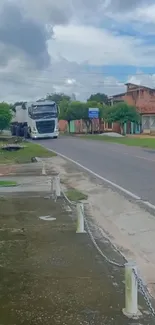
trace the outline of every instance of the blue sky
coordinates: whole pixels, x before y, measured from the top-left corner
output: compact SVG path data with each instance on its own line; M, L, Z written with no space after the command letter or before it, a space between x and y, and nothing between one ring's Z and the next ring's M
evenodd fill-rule
M88 0L62 0L40 0L38 5L38 0L11 0L1 0L0 7L0 84L0 98L4 100L34 99L52 92L65 92L69 94L75 93L78 99L85 100L91 93L104 92L109 95L125 91L124 82L128 81L148 86L155 87L155 7L154 0Z

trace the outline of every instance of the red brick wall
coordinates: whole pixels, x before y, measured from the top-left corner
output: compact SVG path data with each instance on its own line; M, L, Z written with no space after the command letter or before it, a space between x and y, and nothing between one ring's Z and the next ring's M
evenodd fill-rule
M146 91L141 91L137 101L136 106L138 108L139 112L144 114L149 113L147 114L155 113L155 92L151 94L150 94L148 89L148 91L144 90Z
M63 132L67 131L67 128L68 122L64 120L59 120L59 130Z
M117 133L121 133L121 131L120 124L118 123L113 123L113 127L112 131Z
M144 89L139 91L139 88L138 90L130 93L129 92L125 95L121 97L122 99L130 105L132 105L136 106L139 112L143 114L155 114L155 92L150 93L149 89L145 89L144 87Z

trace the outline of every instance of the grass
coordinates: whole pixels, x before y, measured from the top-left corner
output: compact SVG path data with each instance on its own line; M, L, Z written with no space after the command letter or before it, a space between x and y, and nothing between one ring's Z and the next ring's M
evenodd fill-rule
M49 151L38 144L26 142L23 142L21 145L25 147L17 151L13 151L11 152L0 149L0 164L13 164L30 163L32 158L35 157L43 157L47 158L48 157L52 157L56 155L56 154L51 151ZM7 145L5 144L10 143L10 141L4 141L4 142L0 140L0 147L3 145Z
M87 135L83 136L83 134L80 138L84 139L93 140L103 141L113 143L123 144L129 146L143 147L146 148L155 149L155 138L148 138L128 137L122 137L116 138L118 137L113 137L98 135Z
M67 190L65 194L66 194L66 195L70 201L74 201L77 202L83 200L87 200L88 196L80 191L79 191L75 189L71 189Z
M17 182L13 181L5 180L0 180L0 187L8 187L17 186Z

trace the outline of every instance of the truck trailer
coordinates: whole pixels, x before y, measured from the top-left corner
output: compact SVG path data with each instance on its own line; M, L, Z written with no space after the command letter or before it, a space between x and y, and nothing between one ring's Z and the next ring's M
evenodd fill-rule
M13 112L13 116L11 126L11 134L17 136L34 139L45 138L57 138L59 134L58 117L58 107L55 102L46 100L41 100L43 101L30 102L14 105Z

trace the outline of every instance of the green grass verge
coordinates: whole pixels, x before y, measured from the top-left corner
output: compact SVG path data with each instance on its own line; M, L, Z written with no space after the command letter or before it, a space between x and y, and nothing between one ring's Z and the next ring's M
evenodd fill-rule
M17 182L13 181L5 180L0 180L0 187L8 187L17 186Z
M51 151L49 151L38 144L26 142L21 143L21 145L25 147L17 151L8 152L1 149L0 150L0 164L13 164L30 163L32 158L33 157L42 157L46 158L56 156L56 154ZM0 142L0 149L3 144L6 145L6 142Z
M65 194L66 194L66 195L70 201L74 201L77 202L83 200L87 200L88 196L80 191L79 191L75 189L71 189L67 190Z
M83 139L93 140L97 140L102 142L106 142L122 144L129 146L145 147L146 148L155 149L155 138L146 138L122 137L117 138L117 137L104 136L100 135L87 135L83 136L83 135L79 137Z

